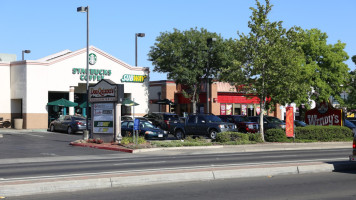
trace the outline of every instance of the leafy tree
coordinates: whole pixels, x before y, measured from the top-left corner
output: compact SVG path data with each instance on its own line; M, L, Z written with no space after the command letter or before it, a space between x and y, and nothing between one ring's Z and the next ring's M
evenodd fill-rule
M215 33L211 33L204 29L203 28L199 30L197 28L184 31L180 31L176 29L172 32L163 32L156 39L156 43L152 46L148 55L154 66L154 72L160 72L167 73L168 79L175 80L176 83L184 85L189 88L182 92L193 101L193 112L196 113L196 104L199 100L200 86L206 80L207 76L215 77L221 67L227 66L231 59L229 57L229 52L222 37ZM216 38L216 41L207 47L207 38ZM209 65L207 63L209 59Z
M304 59L303 53L300 48L295 48L294 43L287 37L297 33L291 31L287 32L282 26L282 22L270 22L267 17L271 10L272 6L267 0L265 5L260 4L259 0L256 0L257 9L251 7L252 15L248 24L250 31L249 35L239 34L239 39L234 43L229 43L235 56L235 61L228 68L223 69L220 77L222 81L227 81L236 85L244 84L250 86L251 92L259 96L261 109L260 116L260 130L262 138L264 141L263 130L263 116L264 112L270 103L278 102L283 104L292 102L296 100L307 99L307 92L309 88L305 83L302 74L307 75L308 71L303 67ZM272 100L267 101L268 97Z
M347 54L344 50L346 44L339 41L335 45L327 44L327 34L322 32L318 29L304 30L300 28L295 29L298 33L298 37L294 37L297 46L302 48L305 58L305 65L307 68L310 76L306 77L305 81L307 81L313 89L313 93L316 94L310 96L311 99L317 101L327 101L331 95L340 102L344 102L343 101L340 95L343 91L343 88L349 79L348 68L347 64L343 63L349 58Z
M350 110L355 110L356 108L356 70L354 70L349 73L349 78L348 82L347 87L345 90L348 94L348 96L345 103L349 111ZM356 64L356 55L352 56L352 61Z

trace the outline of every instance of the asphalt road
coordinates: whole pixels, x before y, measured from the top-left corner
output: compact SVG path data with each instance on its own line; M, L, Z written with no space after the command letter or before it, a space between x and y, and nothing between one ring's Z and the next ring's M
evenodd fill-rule
M332 149L330 150L309 150L287 151L256 152L244 153L221 153L211 154L189 155L160 156L134 155L130 154L120 157L121 156L107 154L105 158L99 156L95 158L91 156L79 156L77 159L69 160L65 156L63 160L23 163L19 164L17 161L13 163L3 160L0 164L0 179L7 180L22 178L38 177L47 176L56 176L60 175L73 176L85 175L86 173L95 174L110 172L118 172L155 171L171 169L192 169L214 167L239 166L248 166L268 164L280 164L310 162L324 162L328 163L343 162L348 162L348 156L350 149Z
M226 166L249 166L267 164L274 164L312 162L347 162L350 149L297 150L293 151L248 152L236 153L226 153L178 155L150 154L130 154L90 148L74 147L68 144L72 141L83 138L81 134L69 135L63 133L41 132L33 132L35 133L13 134L3 134L3 138L0 139L0 179L4 180L33 178L53 176L76 176L88 174L96 174L110 172L127 172L175 169L200 168Z
M149 199L162 200L215 200L219 199L232 200L240 199L259 200L286 200L284 199L293 200L352 200L356 199L356 171L352 171L347 173L324 173L296 175L288 175L272 177L245 178L199 182L190 182L128 187L73 192L14 197L9 197L6 199L27 200L45 200L49 199L54 200L70 199L83 200L105 200L116 199L145 200Z

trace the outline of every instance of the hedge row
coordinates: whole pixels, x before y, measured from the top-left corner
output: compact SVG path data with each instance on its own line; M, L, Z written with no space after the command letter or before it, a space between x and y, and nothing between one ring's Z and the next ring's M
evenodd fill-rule
M215 141L219 143L228 144L248 144L253 143L262 142L262 139L260 134L258 133L248 133L250 134L235 132L220 132L222 133L218 133Z
M295 130L295 139L301 140L312 141L328 142L333 141L348 141L352 140L353 136L353 135L352 131L348 128L343 126L307 126L305 127L296 127ZM286 137L286 135L285 130L281 129L271 129L266 131L265 136L265 140L268 142L286 142L291 140Z

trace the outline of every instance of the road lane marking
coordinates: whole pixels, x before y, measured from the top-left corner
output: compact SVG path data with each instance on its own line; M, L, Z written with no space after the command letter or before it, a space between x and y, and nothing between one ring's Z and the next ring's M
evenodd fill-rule
M142 162L128 163L122 163L112 164L116 166L119 165L132 165L147 164L153 164L166 163L166 161L153 161L151 162Z

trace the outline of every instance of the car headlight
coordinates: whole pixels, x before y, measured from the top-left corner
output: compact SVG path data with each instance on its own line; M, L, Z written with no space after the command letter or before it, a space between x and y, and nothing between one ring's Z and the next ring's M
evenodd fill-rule
M146 131L145 134L153 134L153 132L151 131Z
M285 129L286 125L283 124L279 126L282 127L280 128Z
M164 131L164 134L167 134L168 132L169 131Z

